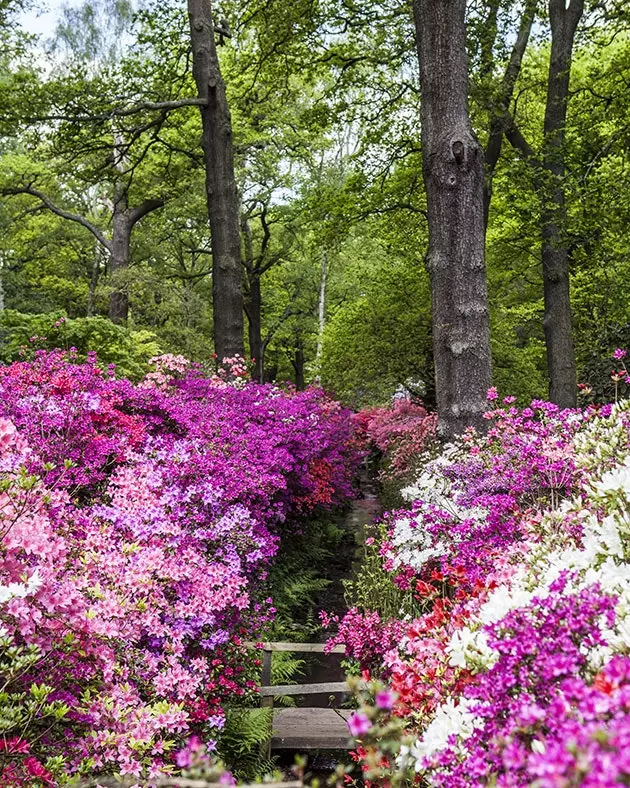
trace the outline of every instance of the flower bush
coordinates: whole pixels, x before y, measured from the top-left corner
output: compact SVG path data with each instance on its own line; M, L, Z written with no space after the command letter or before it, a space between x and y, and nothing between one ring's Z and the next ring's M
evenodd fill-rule
M363 410L356 414L355 419L358 428L368 446L372 445L386 457L388 473L397 478L413 470L416 459L435 435L437 424L437 414L428 412L421 404L404 397L394 399L392 407L376 407Z
M355 756L371 780L404 785L419 781L436 786L615 786L630 781L628 750L630 722L630 402L563 412L542 401L519 411L510 402L486 413L491 426L486 437L470 432L427 461L415 484L405 490L410 509L392 513L381 549L384 567L395 583L414 592L422 614L403 621L404 635L381 656L380 639L374 637L378 668L395 700L390 711L364 697ZM360 654L364 667L375 656ZM341 623L351 628L351 617Z
M120 773L146 779L183 769L180 754L196 740L210 753L225 721L225 707L254 691L255 668L241 641L255 638L274 612L263 583L282 534L304 512L341 503L350 495L355 457L348 414L317 390L295 393L212 375L176 356L157 360L155 371L137 386L99 367L93 354L85 364L72 363L72 354L38 352L33 360L0 368L0 658L7 681L1 696L0 782L4 785L42 786L62 783L75 773Z

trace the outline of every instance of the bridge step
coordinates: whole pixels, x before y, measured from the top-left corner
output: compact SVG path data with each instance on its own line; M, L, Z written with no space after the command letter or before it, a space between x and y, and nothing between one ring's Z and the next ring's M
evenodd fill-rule
M331 749L351 749L353 745L346 721L353 711L349 710L338 710L326 708L275 708L273 718L273 736L271 742L271 750L285 749L296 750Z

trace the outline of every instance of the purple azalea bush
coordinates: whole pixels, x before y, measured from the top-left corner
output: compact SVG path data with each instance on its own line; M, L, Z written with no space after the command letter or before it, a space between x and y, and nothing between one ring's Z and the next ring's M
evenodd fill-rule
M115 377L113 369L100 369L95 355L79 365L69 353L38 352L33 359L0 368L0 666L6 681L0 709L6 723L0 743L0 784L9 786L60 785L73 775L115 773L145 780L179 771L193 740L210 753L225 721L225 707L255 691L255 663L242 641L255 640L273 615L272 600L265 598L264 582L284 532L297 528L298 519L316 509L334 507L350 498L356 461L350 415L316 388L297 393L245 382L242 376L208 375L179 357L157 359L154 372L138 385Z

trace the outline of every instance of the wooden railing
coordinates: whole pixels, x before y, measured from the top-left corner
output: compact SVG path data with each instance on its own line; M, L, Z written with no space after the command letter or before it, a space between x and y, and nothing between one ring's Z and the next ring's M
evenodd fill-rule
M269 755L272 748L299 749L347 749L350 739L344 716L341 711L329 708L305 708L296 709L278 709L273 715L273 725L278 735L270 738L268 745L264 745L264 753ZM261 706L274 709L274 697L345 693L349 691L346 681L283 685L271 685L273 653L281 652L304 653L329 653L344 654L346 649L342 644L328 649L321 643L264 642L256 644L248 641L247 646L260 649L263 653L260 694L261 698Z

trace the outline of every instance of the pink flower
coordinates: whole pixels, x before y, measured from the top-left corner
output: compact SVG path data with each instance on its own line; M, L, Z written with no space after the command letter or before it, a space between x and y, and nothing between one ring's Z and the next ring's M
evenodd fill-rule
M353 737L360 737L369 731L371 727L371 722L367 716L362 712L352 714L347 721L348 728Z
M397 697L395 693L390 690L380 690L375 695L375 704L378 709L385 710L391 710Z
M620 360L626 357L627 353L628 352L624 349L618 348L613 352L613 358L617 359L615 360Z
M497 400L498 396L498 392L496 387L492 386L494 387L489 388L487 392L486 398L488 401L492 401Z

